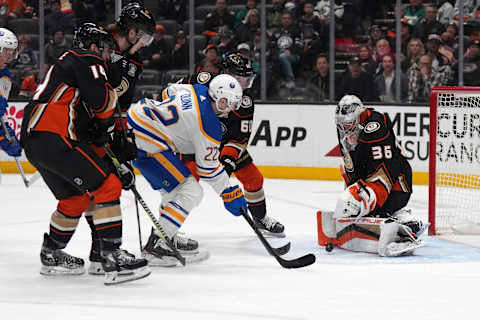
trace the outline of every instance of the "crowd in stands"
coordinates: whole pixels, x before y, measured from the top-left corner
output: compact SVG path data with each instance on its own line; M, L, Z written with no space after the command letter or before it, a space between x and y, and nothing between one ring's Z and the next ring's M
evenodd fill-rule
M334 9L335 27L334 98L338 100L345 94L355 94L365 101L380 102L395 102L396 82L401 82L401 103L428 103L430 88L439 85L458 85L459 42L458 27L459 13L458 0L403 0L401 26L401 60L396 62L395 47L396 40L394 7L396 0L335 0L335 8L330 8L330 0L267 0L266 15L266 45L267 95L269 100L320 102L328 101L330 96L329 69L329 12ZM31 0L0 0L0 23L19 35L19 58L11 65L16 83L16 93L29 97L39 82L39 77L71 43L73 30L80 22L92 21L106 25L114 20L115 0L47 0L45 10L45 32L49 42L41 49L38 44L38 2ZM194 40L195 46L195 70L219 71L223 53L237 50L254 61L254 69L258 75L253 88L259 93L261 56L260 6L258 0L195 0ZM145 6L155 13L157 24L152 45L142 50L141 55L145 70L139 82L139 96L153 93L166 84L188 73L189 59L189 39L188 0L143 0ZM480 85L480 8L474 0L464 0L464 85ZM39 66L38 49L45 50L45 65ZM397 62L401 67L400 79L396 79L395 70ZM29 30L27 20L37 22Z

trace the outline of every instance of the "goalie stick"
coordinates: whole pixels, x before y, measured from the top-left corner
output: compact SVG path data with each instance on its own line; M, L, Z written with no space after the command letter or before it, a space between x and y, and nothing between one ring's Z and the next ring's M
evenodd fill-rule
M134 185L131 189L134 194L136 199L141 205L160 235L165 241L167 245L173 252L175 256L184 267L186 264L186 259L181 255L172 242L165 234L164 230L149 208L146 203L141 196ZM125 164L123 166L116 157L112 150L105 144L104 148L107 154L111 159L118 171L122 170L122 165L125 169Z
M281 258L277 251L273 248L271 246L266 240L262 233L258 229L252 219L245 210L242 209L242 216L246 219L248 223L257 235L260 240L266 249L269 253L271 255L278 261L281 266L288 269L299 268L305 267L314 263L316 259L314 255L310 253L306 255L292 260L288 260ZM288 246L289 248L290 244L289 242Z

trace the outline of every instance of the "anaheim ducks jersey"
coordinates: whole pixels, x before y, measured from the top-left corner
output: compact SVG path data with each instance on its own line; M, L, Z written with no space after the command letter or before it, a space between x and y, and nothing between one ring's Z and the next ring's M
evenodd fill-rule
M80 49L70 49L61 55L56 62L48 71L43 82L37 89L30 104L26 106L22 125L26 127L26 132L37 131L46 131L56 133L77 141L81 140L92 125L91 118L95 117L104 119L112 116L117 97L107 78L107 67L103 59L96 53Z
M352 184L361 179L368 183L373 183L383 191L377 192L377 201L381 206L387 199L392 190L411 193L412 187L412 170L408 161L402 153L401 147L396 140L391 121L388 115L369 109L365 110L366 120L362 121L363 128L358 137L358 143L354 150L349 152L341 148L345 166L345 171L348 178L348 185Z
M235 158L240 158L242 152L246 151L247 144L251 134L254 111L254 102L252 97L248 92L247 88L243 93L240 107L236 110L230 112L227 117L221 117L220 120L222 124L222 150L224 146L230 146L236 150L236 154ZM186 78L181 80L182 83L195 84L203 84L209 87L210 81L218 74L214 73L201 71L190 75Z
M229 184L229 178L218 159L222 133L221 124L214 111L208 95L208 87L201 85L183 85L177 84L175 94L161 102L148 99L143 99L131 107L127 113L128 122L135 133L137 148L151 154L167 151L188 154L194 153L199 176L207 181L219 195Z

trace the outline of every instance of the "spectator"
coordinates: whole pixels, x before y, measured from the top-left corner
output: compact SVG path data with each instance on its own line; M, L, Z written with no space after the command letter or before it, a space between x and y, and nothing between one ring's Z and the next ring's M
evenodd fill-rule
M272 7L268 8L267 11L266 15L267 23L267 34L270 38L271 37L276 33L278 33L281 28L281 25L282 15L285 9L285 0L272 0Z
M253 44L257 28L260 28L260 14L258 9L251 9L245 18L242 22L238 27L236 33L236 38L238 42L245 42Z
M463 70L464 78L464 86L480 86L480 40L473 40L470 44L464 55L464 66ZM454 86L458 85L458 64L456 64L453 71L452 80L450 84Z
M449 0L438 0L436 1L438 9L437 18L437 19L441 24L446 25L450 24L452 21L454 13L454 9L452 4L451 4Z
M219 66L209 59L207 58L203 58L197 67L196 70L196 72L202 72L200 71L216 73L218 74L220 71L220 70Z
M246 0L246 4L245 8L242 9L237 12L235 16L234 26L234 30L237 30L242 24L246 23L249 14L251 14L252 9L256 9L257 5L256 0Z
M391 55L384 55L382 62L382 69L383 71L376 76L374 81L379 95L380 101L385 102L396 102L396 81L394 57ZM400 102L406 102L408 98L408 80L405 74L401 73L400 77L401 85L401 89Z
M421 56L425 54L425 50L423 42L419 39L414 38L409 41L409 42L407 46L407 54L406 58L402 61L401 66L402 71L405 72L414 64L417 64L418 60Z
M326 24L320 20L318 16L314 14L314 7L310 0L303 4L303 14L300 19L299 23L304 42L304 60L302 65L308 68L313 65L318 55L322 52L326 52L328 49L328 30L326 30Z
M51 39L45 48L45 61L47 65L51 65L55 63L58 57L64 52L69 49L70 45L66 41L64 37L64 32L60 29L53 32L52 37L52 41Z
M409 0L409 5L406 5L405 9L405 13L404 17L410 25L414 26L416 25L421 21L422 21L425 15L425 9L423 5L423 0Z
M185 32L182 30L178 30L175 36L175 43L172 56L173 60L173 64L174 68L184 69L188 68L189 62L189 49L188 44L186 40Z
M219 56L223 55L225 53L231 52L235 50L235 44L233 40L233 32L226 27L222 27L219 32L218 34L220 42L218 43L217 47L217 51Z
M359 57L361 65L363 71L371 75L372 77L376 74L378 65L373 59L369 48L368 45L364 44L359 47Z
M183 0L158 0L157 17L163 19L175 19L179 25L183 25L183 24L187 19L187 11L188 13L187 5L187 1Z
M425 103L429 102L431 87L446 85L449 81L451 77L451 68L447 65L443 66L436 70L432 67L432 58L426 54L420 57L418 64L414 64L408 71L408 77L409 81L408 90L408 102L412 103L416 102Z
M442 43L439 49L439 52L448 59L448 64L452 66L455 62L454 54L455 50L454 48L455 46L455 42L453 36L453 34L449 32L443 32L441 35L441 41Z
M27 35L19 35L18 38L18 57L13 63L13 68L18 69L24 71L29 71L37 67L37 60L32 48L30 46L30 37Z
M320 20L319 16L314 14L314 8L313 3L309 0L303 4L303 13L301 17L299 22L302 30L304 33L307 28L312 32L316 33L317 36L321 33L324 28L324 23Z
M204 53L205 58L204 58L196 69L196 72L203 71L204 71L204 68L214 68L216 73L219 73L220 69L220 62L218 49L216 45L214 44L210 44L205 48ZM205 67L205 60L206 60L212 64L214 66L206 65Z
M330 0L319 0L315 6L315 10L319 16L322 21L328 21L329 17L330 7ZM335 3L334 14L336 19L339 19L343 17L344 13L344 7L341 1L336 0Z
M431 34L428 36L428 40L426 44L426 48L427 54L431 57L432 61L432 68L437 69L441 66L448 64L448 58L439 52L440 46L442 43L441 37L439 35L435 34Z
M463 0L464 8L464 17L467 19L471 18L475 18L476 12L478 8L477 1L478 0ZM458 24L459 18L459 6L460 2L461 1L457 0L455 2L453 16L453 21L456 21Z
M294 69L300 63L301 54L303 51L303 43L300 31L293 20L293 13L287 11L282 14L282 27L279 32L275 36L275 42L276 40L278 58L282 74L286 82L286 87L292 90L295 86L295 78Z
M306 75L306 85L307 91L311 91L314 95L314 101L322 102L329 100L329 66L328 57L324 55L319 55L316 59L315 63L313 66L313 70Z
M374 56L373 54L374 59L377 63L381 63L384 55L391 54L393 54L393 52L388 41L385 39L382 39L378 40L375 46Z
M212 38L216 36L221 26L227 26L231 30L233 30L234 20L235 22L235 16L234 12L228 9L227 4L227 0L216 0L215 10L207 14L204 25L205 34L209 37Z
M23 18L26 8L26 4L21 0L3 0L0 4L0 15L9 17L10 18Z
M31 98L35 92L38 86L36 82L36 77L35 73L29 74L31 75L26 76L22 82L21 87L19 92L19 96L25 98Z
M369 46L373 56L375 55L375 47L378 41L385 38L385 32L377 25L372 25L370 28L370 33L369 38L367 42L368 47Z
M352 57L348 65L348 69L343 74L336 91L336 99L339 100L346 94L352 94L357 96L363 101L370 101L368 102L378 101L379 99L378 93L373 80L372 76L362 71L359 58L355 56L356 57Z
M425 9L425 16L423 20L414 27L412 37L419 38L423 41L427 41L429 34L435 34L439 35L443 33L446 27L440 23L437 19L437 11L436 7L432 6L427 6Z
M57 30L61 30L65 33L73 34L74 23L73 14L69 13L65 13L65 14L61 12L61 7L60 0L51 0L50 6L51 12L45 16L45 33L51 35Z
M153 40L150 46L145 47L141 49L141 57L144 67L158 70L162 71L167 70L171 62L172 49L170 45L164 38L165 31L165 27L161 24L157 24L156 29L153 35Z

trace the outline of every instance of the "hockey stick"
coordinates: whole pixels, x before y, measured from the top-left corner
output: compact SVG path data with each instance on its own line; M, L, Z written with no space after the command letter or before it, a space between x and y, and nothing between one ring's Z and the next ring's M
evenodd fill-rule
M288 269L305 267L314 263L316 259L314 254L310 254L291 260L287 260L280 257L277 253L266 240L262 233L258 229L252 219L244 209L242 209L242 216L246 219L248 223L257 235L263 245L269 253L271 255L278 261L281 266Z
M18 157L14 157L17 167L24 183L27 188L29 187L30 183L25 175L25 174L21 165ZM6 120L4 116L2 116L0 121L4 131L5 131L5 135L8 141L13 144L14 142L15 144L13 137L11 137L6 125Z
M173 252L175 256L180 262L184 267L186 264L186 260L181 255L172 242L166 235L165 237L165 232L141 196L134 185L131 189L135 196L136 200L140 203L147 215L150 219L162 238L164 239L167 245ZM111 159L117 170L122 171L122 165L116 157L112 150L105 144L104 148L107 154ZM125 165L123 165L123 168L125 168Z

